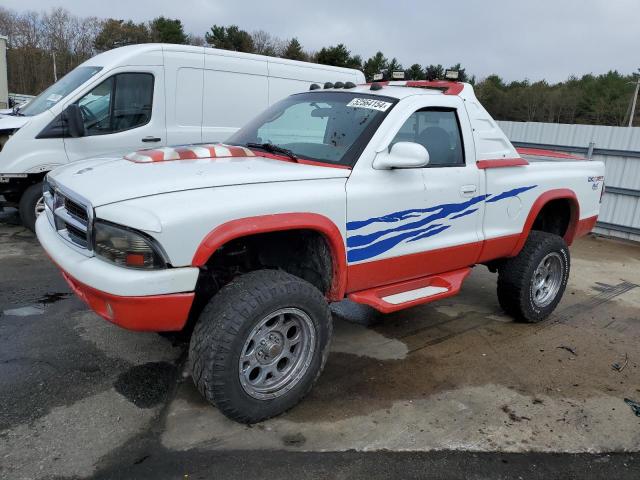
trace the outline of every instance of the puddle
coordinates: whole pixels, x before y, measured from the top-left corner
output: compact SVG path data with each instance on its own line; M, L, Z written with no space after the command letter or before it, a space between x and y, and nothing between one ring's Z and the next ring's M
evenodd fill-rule
M167 362L151 362L133 367L121 374L114 385L116 391L138 407L144 409L153 407L165 401L169 392L177 377L177 367Z
M11 316L24 317L36 315L41 315L44 313L45 309L44 305L40 304L34 304L12 309L3 310L3 314L7 316Z
M3 314L7 316L28 317L26 316L42 315L45 311L47 306L57 302L70 296L72 293L47 293L35 303L11 309L4 310Z

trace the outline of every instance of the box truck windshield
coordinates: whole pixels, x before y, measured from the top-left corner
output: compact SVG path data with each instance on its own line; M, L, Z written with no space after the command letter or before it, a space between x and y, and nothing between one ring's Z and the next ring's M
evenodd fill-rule
M65 97L100 71L103 67L91 66L82 66L76 68L45 90L26 105L18 110L18 115L31 116L39 114L52 107Z

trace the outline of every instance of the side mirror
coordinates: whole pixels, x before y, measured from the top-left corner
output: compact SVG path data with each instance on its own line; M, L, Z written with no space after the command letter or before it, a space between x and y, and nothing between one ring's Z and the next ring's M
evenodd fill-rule
M70 104L64 111L64 117L66 121L67 130L69 135L74 138L78 137L82 137L86 135L86 132L83 115L82 115L80 107L76 104Z
M373 163L373 168L382 170L404 168L419 168L428 165L429 161L429 154L426 148L420 144L412 142L398 142L393 145L390 152L382 152L377 155Z

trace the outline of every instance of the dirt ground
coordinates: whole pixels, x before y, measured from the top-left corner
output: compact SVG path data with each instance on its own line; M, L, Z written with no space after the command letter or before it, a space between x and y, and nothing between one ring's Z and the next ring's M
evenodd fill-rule
M594 237L584 238L571 248L572 270L566 295L552 317L537 326L514 323L500 311L495 292L496 275L479 266L473 271L459 296L375 319L367 309L346 302L334 306L335 334L328 364L316 387L300 405L281 417L248 427L229 421L199 396L186 372L185 345L170 338L121 330L97 317L72 295L31 234L5 216L0 222L0 477L13 479L128 475L146 468L150 476L162 477L155 468L172 458L177 475L189 474L228 451L228 460L250 451L253 458L274 457L294 465L291 454L312 455L328 451L323 461L351 471L359 464L344 461L351 456L372 455L371 462L382 462L378 473L384 472L385 459L396 452L425 453L412 466L441 455L443 464L477 462L477 455L543 455L536 459L559 458L578 469L610 462L602 453L626 452L616 464L616 478L634 478L640 467L634 452L640 451L640 420L623 399L640 399L640 246ZM550 457L546 454L592 454L586 457ZM360 478L365 466L347 478ZM521 462L525 473L532 463Z

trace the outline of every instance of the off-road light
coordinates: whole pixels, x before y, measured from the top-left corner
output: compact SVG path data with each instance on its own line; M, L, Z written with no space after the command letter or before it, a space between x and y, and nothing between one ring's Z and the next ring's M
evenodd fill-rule
M383 74L384 73L377 73L373 75L373 79L371 79L375 82L376 81L382 81L384 77Z
M456 70L446 70L445 73L445 78L448 80L458 80L459 76L459 72Z
M405 72L403 71L393 71L392 74L392 79L395 80L404 80L405 76Z
M125 227L102 221L96 221L93 228L94 244L94 251L97 256L109 262L120 266L139 269L159 269L166 268L167 262L159 246L149 237L140 232Z

